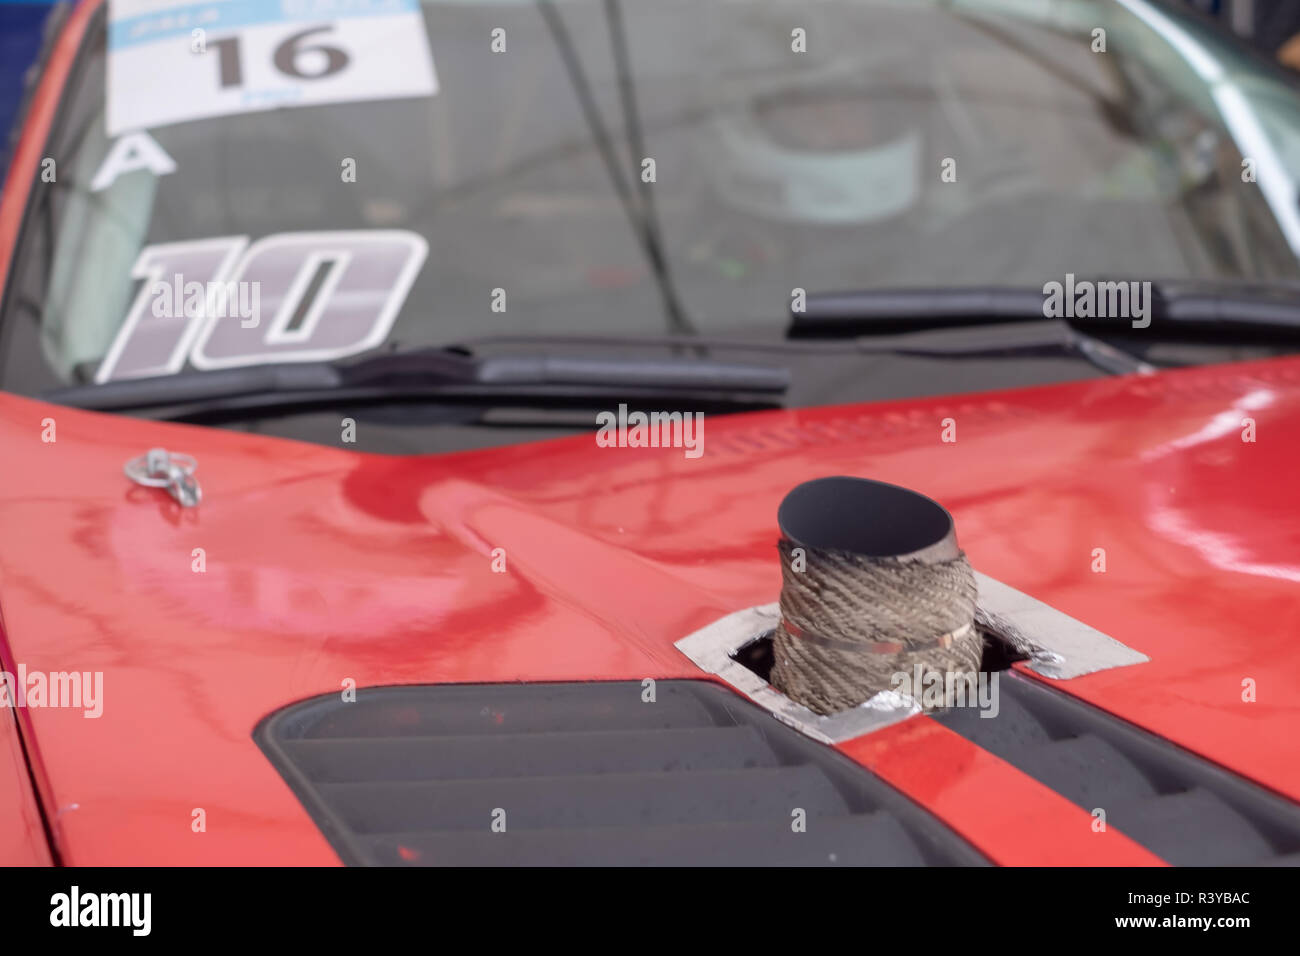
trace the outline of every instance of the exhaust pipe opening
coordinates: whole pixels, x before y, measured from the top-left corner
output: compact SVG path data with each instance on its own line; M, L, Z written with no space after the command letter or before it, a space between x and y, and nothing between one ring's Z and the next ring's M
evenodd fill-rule
M783 536L794 544L821 551L841 551L865 557L925 560L953 560L959 555L953 518L943 507L930 498L900 486L862 478L846 477L827 477L804 482L789 492L778 508L778 525Z

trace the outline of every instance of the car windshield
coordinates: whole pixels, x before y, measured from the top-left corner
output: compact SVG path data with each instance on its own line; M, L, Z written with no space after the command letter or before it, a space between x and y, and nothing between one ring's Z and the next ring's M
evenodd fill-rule
M83 47L48 148L57 175L31 202L3 319L7 337L0 386L33 393L56 385L274 361L302 361L506 334L775 334L786 324L795 290L998 285L1035 288L1068 274L1235 283L1300 279L1295 177L1300 176L1300 101L1292 85L1173 11L1141 0L886 2L879 0L710 0L503 2L384 0L229 0L158 13L159 3L122 1L100 14ZM229 279L226 318L191 322L181 305L192 280L217 285ZM250 324L238 279L252 287L265 320Z

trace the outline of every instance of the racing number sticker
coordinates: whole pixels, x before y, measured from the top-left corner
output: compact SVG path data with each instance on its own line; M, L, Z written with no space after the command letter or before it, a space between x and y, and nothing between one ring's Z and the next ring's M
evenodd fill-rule
M192 277L201 282L213 281L230 271L236 257L248 240L243 237L224 237L204 240L161 244L144 247L137 258L130 276L143 282L104 360L97 371L95 380L100 383L117 378L144 377L176 373L181 369L198 328L193 318L183 308L154 309L154 301L177 276Z
M110 0L107 79L107 130L110 138L125 131L159 127L196 119L282 107L434 95L438 85L418 0L213 0L197 3L174 0Z
M360 230L356 231L283 233L265 237L249 246L246 237L238 236L145 246L137 258L131 276L145 280L95 377L95 382L178 373L187 360L200 370L282 362L333 360L374 348L384 342L428 252L425 238L406 230ZM214 307L214 301L247 301L247 289L254 290L259 313L251 323L242 311ZM195 309L186 304L190 288L203 289Z

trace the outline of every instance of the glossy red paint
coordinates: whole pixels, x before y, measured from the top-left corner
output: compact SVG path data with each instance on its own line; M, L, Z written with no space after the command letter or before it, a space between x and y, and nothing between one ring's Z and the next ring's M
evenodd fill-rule
M49 866L52 860L40 813L40 807L32 788L30 776L23 752L17 724L12 710L0 710L0 822L0 866Z
M0 470L0 600L10 657L36 670L104 671L104 715L95 720L67 708L21 711L62 856L71 863L335 863L334 855L249 736L259 718L291 701L357 684L701 676L672 642L724 614L776 598L775 509L794 484L822 474L857 474L903 484L935 497L955 513L961 541L976 567L1148 653L1152 662L1059 683L1062 688L1294 798L1300 798L1296 631L1300 623L1300 510L1293 508L1300 425L1300 360L1288 359L965 397L707 419L704 457L688 460L680 449L598 449L592 436L455 455L390 458L209 429L87 413L0 394L0 444L18 466ZM842 748L949 821L999 863L1154 862L1125 839L1078 839L1088 816L922 717ZM124 460L159 445L198 456L205 503L183 514L162 493L133 487L120 473ZM957 421L957 442L939 440L945 417ZM194 809L206 811L206 833L190 832ZM492 572L492 550L505 548L506 573ZM1093 573L1094 548L1106 549L1107 572ZM1255 419L1257 442L1241 441L1244 418ZM42 442L44 418L56 420L57 442ZM1243 680L1256 682L1258 702L1242 701ZM1008 800L1025 800L1029 812L1007 817ZM201 547L207 570L193 570Z

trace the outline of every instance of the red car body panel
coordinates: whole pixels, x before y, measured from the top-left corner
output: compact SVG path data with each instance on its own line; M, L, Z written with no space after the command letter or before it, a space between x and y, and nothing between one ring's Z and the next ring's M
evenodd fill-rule
M17 723L13 711L0 713L0 818L5 821L0 827L0 866L48 866L53 862L43 824L39 804L30 785L30 776Z
M0 441L14 464L0 475L0 598L8 660L41 671L104 671L103 717L65 708L20 710L61 855L69 863L334 863L334 853L250 737L259 719L291 701L357 684L703 677L672 642L731 611L774 600L780 587L774 511L789 488L819 474L860 474L915 488L948 506L975 567L1145 652L1152 661L1058 683L1060 688L1295 799L1300 797L1300 752L1294 696L1300 653L1292 637L1300 623L1300 514L1293 505L1300 410L1300 360L1288 359L962 397L709 418L703 458L687 459L681 449L600 449L591 436L452 455L385 457L206 428L101 415L0 395ZM1159 862L1115 831L1098 840L1084 811L921 716L840 748L933 810L1000 863ZM197 456L205 502L184 512L163 493L133 486L120 471L125 460L157 445ZM943 419L957 420L957 442L940 441ZM1243 418L1255 419L1258 441L1242 441ZM193 810L206 811L206 833L191 832ZM1094 573L1094 548L1106 549L1107 572ZM42 442L44 419L55 419L57 442ZM506 572L493 572L493 549L505 548ZM1258 702L1242 701L1245 678L1257 684Z
M852 473L898 483L933 496L954 512L961 542L977 568L1147 653L1151 662L1057 683L1060 688L1295 799L1300 799L1300 709L1291 690L1300 678L1300 509L1294 508L1300 450L1300 360L1288 359L975 396L708 419L704 457L687 460L679 449L598 449L591 436L457 455L390 458L211 429L89 413L0 394L0 619L0 656L6 669L104 671L104 714L92 719L73 709L10 709L0 730L1 864L51 861L28 780L29 766L61 861L74 864L337 864L335 853L250 737L259 719L292 701L343 687L398 683L703 677L672 642L724 614L777 597L775 507L792 486L815 476ZM1000 864L1160 864L1159 859L1118 832L1094 833L1087 812L923 715L839 747L935 813ZM97 0L83 0L70 17L45 69L0 202L0 288L62 86ZM205 502L184 513L162 493L135 487L122 475L122 463L156 445L197 456ZM956 419L957 442L940 441L942 419ZM507 571L492 571L492 549L505 548ZM1242 441L1243 418L1255 419L1258 441ZM1095 548L1106 549L1106 573L1093 571ZM43 442L44 419L54 419L57 441ZM1257 702L1242 700L1245 680L1257 687ZM205 832L194 832L195 810L204 811Z

